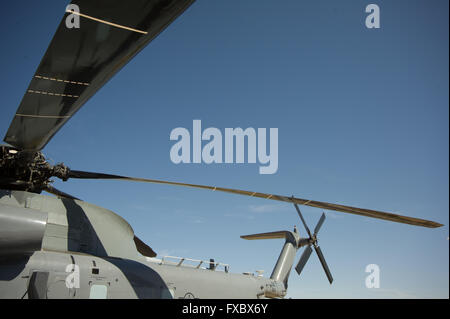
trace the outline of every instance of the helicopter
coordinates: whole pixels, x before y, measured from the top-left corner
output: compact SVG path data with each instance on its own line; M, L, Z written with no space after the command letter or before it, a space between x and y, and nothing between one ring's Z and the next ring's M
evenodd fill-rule
M71 2L72 6L66 12L18 108L4 139L7 144L0 146L0 298L27 298L34 299L57 298L184 298L282 298L286 296L289 278L292 268L300 275L314 250L329 282L333 283L333 277L318 243L318 234L326 218L324 213L311 233L298 205L307 206L429 228L442 227L437 222L385 212L287 196L221 187L74 170L61 163L52 166L41 151L59 130L95 93L141 50L192 4L194 0L135 0L126 2L113 0L81 0ZM53 177L66 181L70 179L118 180L179 186L228 193L284 202L293 205L305 230L305 237L301 236L298 229L262 233L240 236L246 240L283 239L284 243L270 278L249 273L235 274L229 272L229 265L210 260L197 260L167 256L158 259L154 250L137 237L127 221L110 210L85 202L52 186ZM68 28L68 23L80 18L80 27ZM302 248L303 252L295 266L296 253ZM42 195L43 191L56 196Z

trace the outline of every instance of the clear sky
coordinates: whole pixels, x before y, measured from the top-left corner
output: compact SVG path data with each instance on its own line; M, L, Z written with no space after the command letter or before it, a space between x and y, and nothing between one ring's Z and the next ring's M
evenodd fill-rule
M449 298L449 85L448 0L348 1L198 0L108 83L65 125L43 151L55 162L63 162L73 169L95 171L251 190L376 209L437 221L446 225L438 229L428 229L330 211L319 235L320 244L335 280L330 287L314 253L300 277L294 272L290 276L288 296L294 298ZM165 186L114 181L73 181L57 182L55 186L84 200L112 210L127 219L137 234L159 254L204 259L212 258L230 264L232 273L263 269L269 277L283 241L244 241L238 237L244 234L289 229L296 225L304 232L294 208L287 204L214 192ZM0 58L2 105L0 115L0 130L3 137L27 87L64 13L65 1L9 2L2 7L0 32L3 43ZM258 164L173 164L168 153L174 142L169 140L170 131L178 126L192 130L193 119L200 119L204 128L279 128L279 169L274 175L259 175ZM375 2L381 9L381 29L366 29L365 6ZM367 289L365 266L376 263L380 268L380 289ZM305 218L312 229L320 216L321 210L303 207Z

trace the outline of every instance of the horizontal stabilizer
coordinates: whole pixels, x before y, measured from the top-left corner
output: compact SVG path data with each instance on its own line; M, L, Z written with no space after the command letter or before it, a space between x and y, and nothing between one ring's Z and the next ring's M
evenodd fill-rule
M249 240L266 239L276 239L287 238L290 232L288 231L274 231L276 232L271 232L255 234L239 236L243 239Z

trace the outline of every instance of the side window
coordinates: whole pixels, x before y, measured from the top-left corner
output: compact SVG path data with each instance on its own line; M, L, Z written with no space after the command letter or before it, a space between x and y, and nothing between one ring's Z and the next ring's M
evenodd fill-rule
M90 289L90 292L89 299L106 299L107 297L107 286L103 285L92 285Z

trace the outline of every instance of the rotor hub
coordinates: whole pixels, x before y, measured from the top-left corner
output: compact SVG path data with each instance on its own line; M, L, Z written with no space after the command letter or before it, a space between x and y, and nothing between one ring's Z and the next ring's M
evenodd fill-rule
M11 147L5 146L0 146L0 188L29 191L38 193L47 188L49 184L53 182L50 178L55 176L63 180L67 180L70 169L62 163L52 166L41 152L37 151L19 151Z

